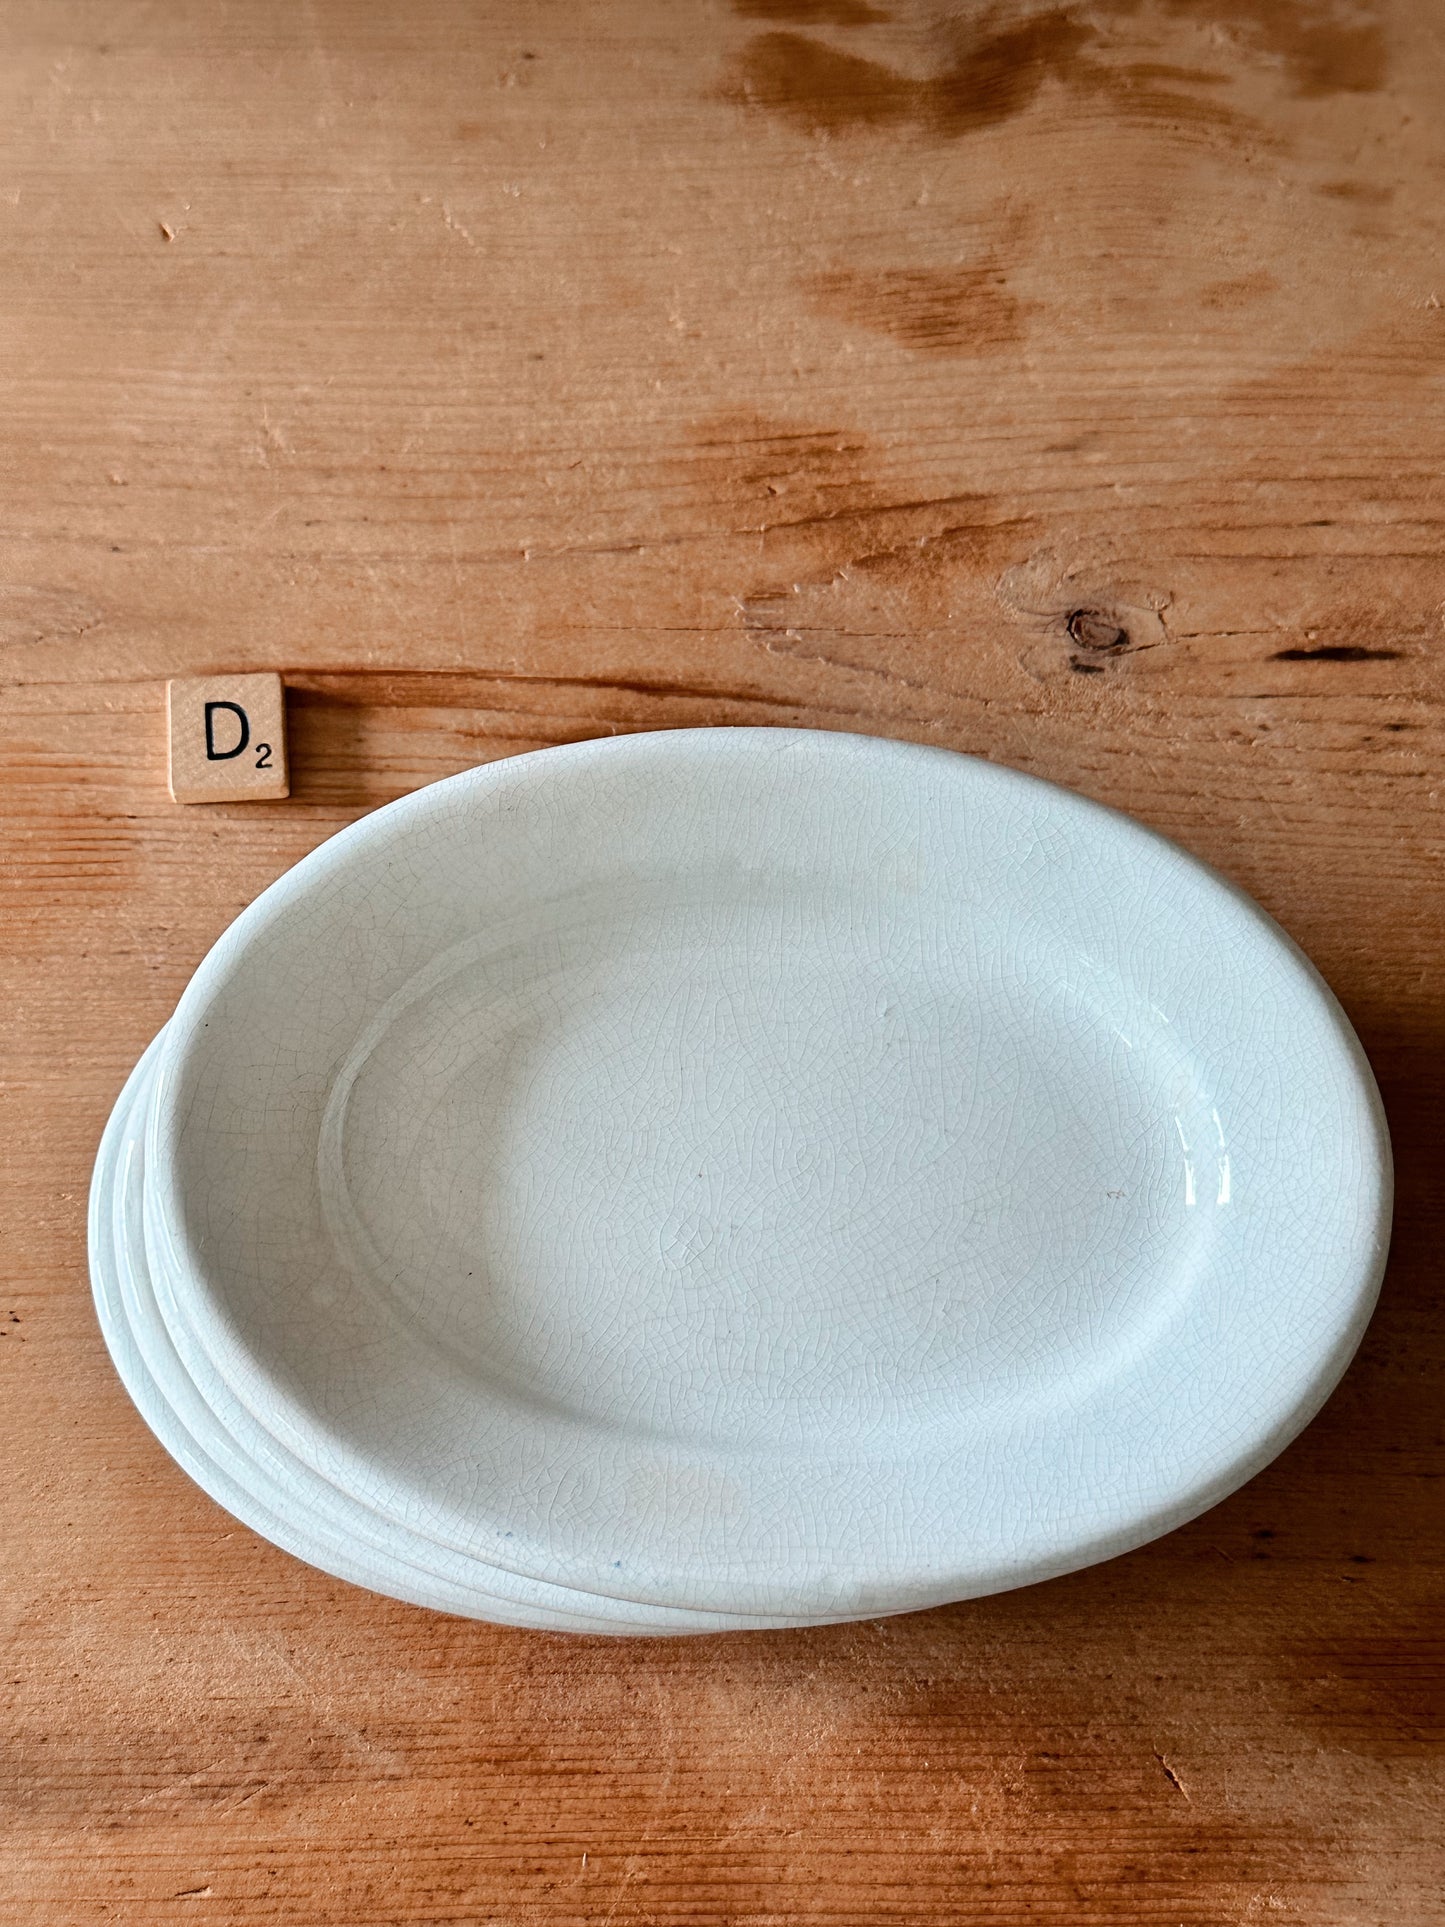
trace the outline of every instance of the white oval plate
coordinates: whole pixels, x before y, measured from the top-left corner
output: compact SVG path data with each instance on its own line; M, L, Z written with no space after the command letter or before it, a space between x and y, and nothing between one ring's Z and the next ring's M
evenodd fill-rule
M1260 1468L1315 1412L1353 1353L1379 1284L1390 1212L1388 1147L1374 1083L1347 1022L1315 971L1259 908L1165 840L1082 798L970 758L872 739L792 731L712 730L617 738L495 763L413 795L342 832L264 894L220 941L184 995L161 1050L148 1150L147 1229L153 1262L215 1369L274 1440L338 1489L441 1546L579 1592L713 1612L804 1618L893 1611L1027 1582L1124 1550L1197 1513Z

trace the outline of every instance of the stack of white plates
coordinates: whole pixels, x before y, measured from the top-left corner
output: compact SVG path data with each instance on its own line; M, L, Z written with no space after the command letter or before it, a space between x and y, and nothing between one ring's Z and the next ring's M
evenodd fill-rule
M423 790L340 833L273 886L222 936L125 1088L102 1142L91 1199L92 1273L103 1329L125 1384L164 1446L230 1512L309 1562L388 1595L513 1624L621 1634L805 1624L900 1611L1035 1581L1136 1546L1202 1510L1255 1472L1311 1418L1353 1353L1377 1292L1389 1225L1389 1152L1376 1089L1348 1022L1310 965L1256 905L1159 836L1068 792L970 758L867 738L744 728L631 736L498 762Z

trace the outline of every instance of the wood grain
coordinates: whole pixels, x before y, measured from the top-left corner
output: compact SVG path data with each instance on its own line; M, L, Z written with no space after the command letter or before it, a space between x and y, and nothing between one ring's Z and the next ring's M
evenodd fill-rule
M18 0L0 26L0 682L3 686L3 989L4 1873L4 1922L419 1924L641 1923L1419 1927L1441 1920L1441 1144L1445 360L1445 33L1431 0L1019 0L941 7L914 0L707 0L130 3ZM359 812L474 761L611 731L745 721L873 731L971 750L1061 780L1156 824L1251 889L1315 957L1360 1028L1386 1089L1401 1171L1396 1250L1379 1315L1343 1388L1304 1438L1238 1496L1159 1544L1070 1580L893 1623L662 1646L523 1636L390 1605L305 1569L221 1515L155 1446L109 1369L87 1300L83 1201L97 1135L123 1076L226 921L280 871ZM182 810L165 795L165 679L266 668L288 681L293 791L289 801Z

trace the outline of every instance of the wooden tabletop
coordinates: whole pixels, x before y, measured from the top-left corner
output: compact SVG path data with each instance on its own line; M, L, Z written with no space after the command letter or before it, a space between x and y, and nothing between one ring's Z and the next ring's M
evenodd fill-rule
M16 0L0 29L0 681L3 685L3 1691L0 1920L30 1923L436 1924L1223 1927L1421 1927L1442 1921L1442 1054L1445 1032L1441 667L1445 657L1445 24L1434 0L734 0L234 0ZM1395 1252L1379 1312L1345 1384L1300 1441L1235 1497L1156 1545L1054 1584L885 1623L657 1644L529 1635L409 1609L310 1571L222 1514L152 1440L111 1370L89 1302L83 1217L96 1138L125 1074L228 919L286 867L358 813L463 766L562 740L703 723L803 724L946 744L1060 780L1156 825L1251 890L1314 958L1356 1022L1386 1092L1400 1172ZM289 688L291 799L183 808L166 795L164 682L172 674L278 669Z

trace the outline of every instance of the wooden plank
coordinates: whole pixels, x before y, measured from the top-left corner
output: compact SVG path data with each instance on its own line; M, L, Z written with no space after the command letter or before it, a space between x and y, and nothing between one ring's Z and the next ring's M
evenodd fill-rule
M0 694L4 1184L0 1359L7 1492L1 1921L55 1923L736 1923L1422 1927L1441 1918L1441 1355L1442 769L1445 43L1429 0L1026 0L938 10L915 0L634 0L606 9L514 0L118 7L30 0L0 27ZM154 1445L111 1373L86 1298L83 1200L96 1138L121 1079L226 921L283 868L363 810L474 761L613 731L732 721L858 729L968 749L1071 784L1161 827L1250 888L1312 953L1359 1025L1387 1090L1401 1172L1397 1247L1380 1312L1346 1384L1305 1437L1238 1496L1156 1546L1048 1587L868 1627L667 1644L530 1637L408 1610L311 1573L225 1518ZM181 810L166 795L164 682L223 671L281 672L290 692L290 800Z

